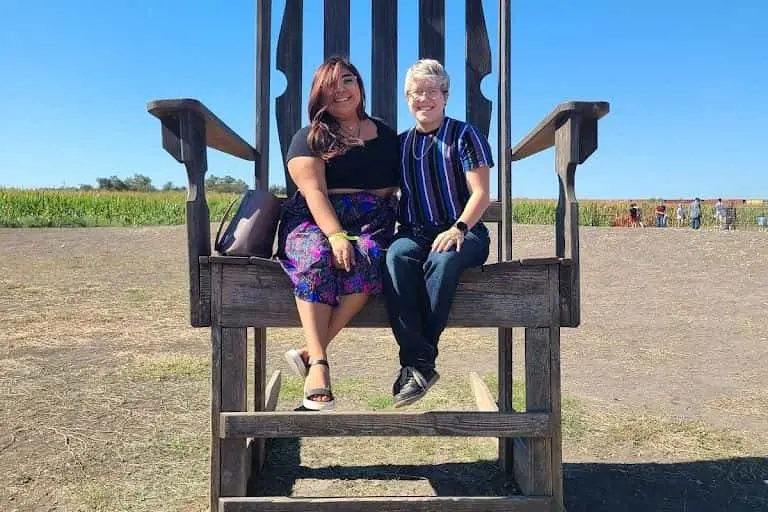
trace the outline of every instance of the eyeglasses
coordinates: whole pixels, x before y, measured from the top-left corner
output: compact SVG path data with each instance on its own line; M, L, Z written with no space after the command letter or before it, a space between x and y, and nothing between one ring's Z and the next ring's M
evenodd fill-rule
M425 97L430 100L436 100L440 98L444 93L441 89L433 88L432 89L422 90L416 90L408 91L407 96L410 99L416 99L421 97Z
M353 75L346 75L341 78L341 85L343 89L348 90L353 88L357 86L358 84L357 78Z

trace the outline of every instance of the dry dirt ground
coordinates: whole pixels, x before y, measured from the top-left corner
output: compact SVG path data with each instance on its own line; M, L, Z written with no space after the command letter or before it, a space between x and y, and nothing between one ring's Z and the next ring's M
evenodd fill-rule
M0 230L0 511L200 511L206 508L208 477L208 330L187 327L185 228L180 227ZM768 236L767 232L582 228L582 327L563 332L564 446L567 510L718 510L768 510ZM271 478L252 482L261 493L289 495L339 495L498 494L511 490L495 467L493 441L444 438L346 439L275 441L268 464ZM396 369L396 348L388 330L350 330L341 334L331 351L335 389L342 409L387 409L390 404L387 392ZM477 370L492 384L496 367L495 331L488 329L448 330L441 342L439 369L444 377L419 408L472 408L465 374ZM553 252L552 227L514 226L515 257L550 256ZM300 345L300 330L275 329L269 331L268 370L285 369L279 356L285 348ZM292 409L298 404L301 382L285 378L279 409ZM516 334L516 358L522 362L522 332Z

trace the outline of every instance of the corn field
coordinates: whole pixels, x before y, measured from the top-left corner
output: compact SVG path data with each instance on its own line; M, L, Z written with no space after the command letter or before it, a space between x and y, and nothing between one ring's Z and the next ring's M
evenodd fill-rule
M0 189L0 227L79 227L114 226L180 225L185 223L185 192L125 192L42 189L34 190ZM627 201L586 200L579 203L579 214L580 226L628 226L628 205ZM513 221L520 224L554 224L556 205L555 200L517 199L513 201ZM737 227L757 227L758 217L768 217L768 206L739 206L737 210ZM211 223L220 221L227 207L236 195L216 193L207 193ZM639 203L645 225L654 226L655 202ZM702 227L715 226L714 212L711 204L702 204ZM675 205L669 203L667 211L669 227L675 224Z

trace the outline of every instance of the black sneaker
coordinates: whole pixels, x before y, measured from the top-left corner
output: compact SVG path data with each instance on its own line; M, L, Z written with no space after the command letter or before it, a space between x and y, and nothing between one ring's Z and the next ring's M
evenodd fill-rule
M419 370L413 367L408 366L401 368L399 376L393 385L393 405L397 408L412 404L422 398L427 392L439 379L439 375L435 370L429 369Z

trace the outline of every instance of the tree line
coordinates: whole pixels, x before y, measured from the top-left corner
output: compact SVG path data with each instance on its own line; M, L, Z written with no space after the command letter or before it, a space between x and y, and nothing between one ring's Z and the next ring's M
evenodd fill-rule
M98 190L117 191L153 192L160 191L183 191L187 188L183 186L175 186L173 182L169 181L159 188L154 186L150 177L140 174L135 174L131 177L122 179L115 175L108 177L98 177L96 181ZM248 190L248 184L244 181L228 175L221 177L210 175L205 179L205 190L211 192L240 194ZM277 195L286 195L286 187L282 185L272 185L269 190ZM80 190L94 190L93 185L80 185Z

